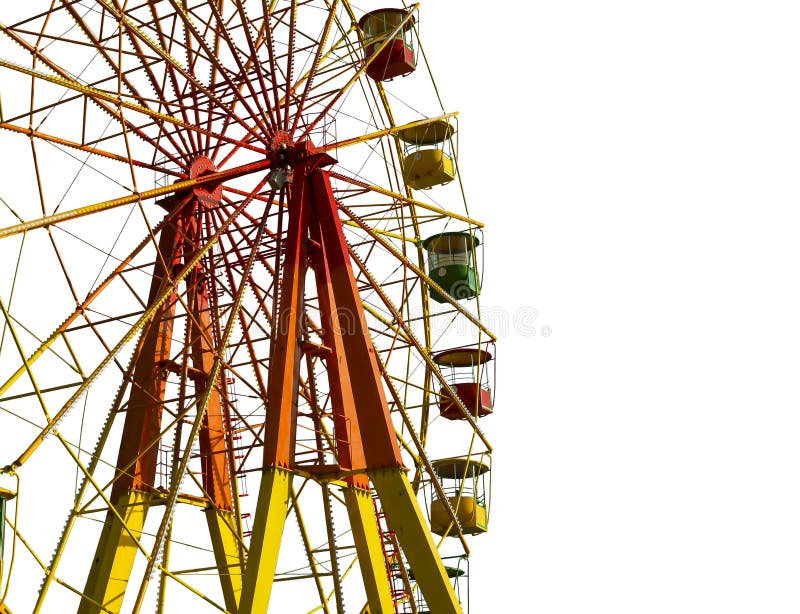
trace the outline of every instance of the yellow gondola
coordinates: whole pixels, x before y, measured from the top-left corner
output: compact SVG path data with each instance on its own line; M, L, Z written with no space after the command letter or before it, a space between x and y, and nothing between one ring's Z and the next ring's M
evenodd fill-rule
M486 479L490 472L490 463L472 458L458 457L437 460L432 463L434 471L441 482L447 502L454 512L464 534L474 535L488 531L489 508L486 483ZM434 494L431 501L430 511L431 531L437 534L453 536L458 534L452 522L445 503L438 495Z
M402 169L405 182L410 187L417 190L426 189L452 181L456 175L456 169L452 143L452 137L455 132L454 128L446 119L420 125L412 125L398 133L399 138L406 144L402 164Z

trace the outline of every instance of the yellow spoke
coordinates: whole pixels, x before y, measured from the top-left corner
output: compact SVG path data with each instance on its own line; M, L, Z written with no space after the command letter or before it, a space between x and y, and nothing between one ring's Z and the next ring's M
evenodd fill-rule
M322 151L329 151L353 145L389 135L395 135L407 129L423 126L441 121L445 121L457 116L458 112L452 112L433 118L425 119L412 122L399 126L388 128L345 140L330 144L321 148Z
M205 184L219 182L268 168L271 163L268 159L263 161L205 175L196 178L188 179L169 185L111 200L104 201L83 207L58 213L23 223L0 229L0 239L29 231L34 229L41 228L126 205L177 192Z

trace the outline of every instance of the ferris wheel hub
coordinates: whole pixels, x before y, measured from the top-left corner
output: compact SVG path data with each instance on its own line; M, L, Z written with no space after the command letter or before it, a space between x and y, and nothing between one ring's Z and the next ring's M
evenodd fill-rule
M270 184L273 189L281 189L285 184L293 182L293 167L304 164L306 173L318 168L329 166L336 163L336 159L323 151L319 151L310 140L304 140L296 143L292 141L288 134L284 132L278 132L272 142L269 157L271 168L268 178Z
M293 146L294 142L289 133L283 130L279 130L275 132L270 143L270 150L273 152L280 152L281 150L285 150Z

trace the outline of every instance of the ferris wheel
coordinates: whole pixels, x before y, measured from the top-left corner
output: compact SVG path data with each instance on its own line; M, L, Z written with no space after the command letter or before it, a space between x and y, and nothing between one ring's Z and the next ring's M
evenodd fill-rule
M345 0L56 0L5 5L0 20L0 144L4 153L0 198L0 468L0 612L283 612L468 613L470 540L489 530L491 448L482 424L493 411L495 338L481 319L483 226L467 209L457 162L458 116L440 100L419 33L425 19L418 7L359 7Z

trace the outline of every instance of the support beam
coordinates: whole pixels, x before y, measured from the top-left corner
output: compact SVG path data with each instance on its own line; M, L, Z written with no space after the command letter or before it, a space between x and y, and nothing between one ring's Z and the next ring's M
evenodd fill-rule
M233 612L237 610L242 584L242 575L244 564L241 558L241 552L236 520L232 511L210 507L205 510L206 517L216 564L216 572L219 577L227 610Z
M110 501L117 513L109 511L101 534L81 605L80 614L93 614L100 611L97 602L112 612L119 612L133 567L136 552L131 533L137 538L141 532L155 487L161 424L168 375L172 361L172 341L178 295L175 290L154 315L140 342L133 363L132 385L127 407ZM208 498L207 521L226 607L229 611L236 612L241 586L243 556L237 522L234 516L224 410L218 383L211 380L216 355L205 272L198 258L197 246L202 244L200 222L203 204L198 198L183 196L176 221L162 228L148 302L152 305L169 285L174 272L193 262L193 268L186 278L187 346L182 348L182 362L193 364L194 393L197 398L207 398L199 438L203 486ZM129 511L129 499L136 498L136 513ZM127 532L117 515L129 526Z
M147 493L152 491L155 484L158 449L157 441L160 436L162 405L166 388L167 372L162 363L170 359L172 334L177 297L174 292L160 308L148 326L139 344L133 364L133 380L118 454L117 469L109 500L137 540L143 528L150 503ZM96 604L101 604L111 612L119 612L134 563L136 548L116 514L109 509L84 590L85 596L78 610L79 614L97 614L101 611ZM181 244L180 223L165 226L159 239L159 251L162 256L155 263L148 304L152 304L169 284L170 270L179 258Z
M283 533L287 515L291 492L292 472L279 467L268 467L264 471L259 492L241 598L239 612L251 614L262 614L267 612Z
M203 488L209 499L209 507L206 511L206 518L226 608L232 612L236 612L241 591L244 562L237 520L234 513L230 451L226 443L226 432L230 417L225 415L227 410L222 398L224 389L222 375L214 382L208 381L208 375L212 372L215 354L212 342L214 334L210 312L207 275L201 266L188 278L189 294L189 329L188 342L195 374L196 397L201 398L209 387L207 404L199 439ZM198 218L187 220L187 236L199 237Z
M370 492L363 488L350 487L343 489L362 577L371 614L394 614L394 608L381 541L380 533Z
M266 404L267 414L264 441L264 471L258 497L239 611L255 614L267 612L284 527L290 499L292 474L289 470L294 461L301 352L301 332L303 325L305 280L308 262L307 245L310 192L305 181L299 180L291 192L289 203L289 217L284 262L275 321L276 334L271 351ZM305 163L294 170L301 178L305 171Z
M462 614L462 610L440 558L438 552L407 476L403 468L391 468L373 471L369 473L389 522L394 531L418 583L430 611L439 614Z
M120 613L130 575L138 549L133 537L140 538L151 502L149 494L138 490L130 490L119 496L114 504L123 522L109 510L84 591L87 598L82 599L76 614L99 614L103 612ZM96 604L102 604L103 610Z
M346 361L350 378L345 384L353 389L355 417L367 467L398 467L403 465L381 378L379 368L351 264L350 259L328 173L321 170L311 175L315 207L333 295L336 307L336 320L330 324L340 331L343 355L336 358ZM355 432L355 426L350 428Z

